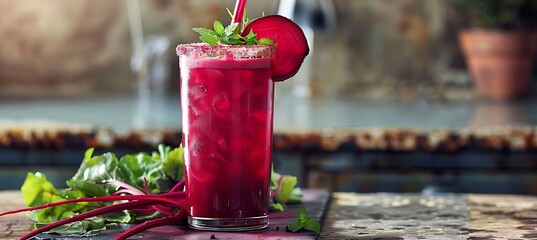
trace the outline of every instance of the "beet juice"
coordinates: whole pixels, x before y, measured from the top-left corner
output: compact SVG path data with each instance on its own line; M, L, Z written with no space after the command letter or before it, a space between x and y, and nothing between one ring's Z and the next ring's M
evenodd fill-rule
M178 45L177 52L180 58L181 86L181 104L183 120L183 139L186 185L189 219L189 224L192 228L207 230L247 230L265 228L268 224L272 144L273 99L274 83L271 78L275 46L210 46L205 44Z

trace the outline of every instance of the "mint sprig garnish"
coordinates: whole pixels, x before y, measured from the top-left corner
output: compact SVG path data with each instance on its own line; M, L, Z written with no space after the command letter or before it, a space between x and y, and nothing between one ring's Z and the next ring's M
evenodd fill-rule
M288 230L292 232L297 232L302 229L314 232L318 234L320 233L321 227L320 223L316 219L307 217L306 215L306 211L304 207L301 207L297 219L294 221L289 225L288 226Z
M251 30L246 36L242 36L238 30L239 23L232 23L226 27L219 21L215 21L213 25L214 29L200 28L194 28L192 29L200 34L199 39L204 42L212 46L218 46L219 44L232 45L268 45L275 44L273 40L266 38L257 39L257 35Z

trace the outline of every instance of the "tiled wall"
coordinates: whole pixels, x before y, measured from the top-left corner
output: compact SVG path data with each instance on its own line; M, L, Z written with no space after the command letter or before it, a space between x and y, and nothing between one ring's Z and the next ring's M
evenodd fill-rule
M411 99L422 96L433 98L466 98L471 87L456 41L456 29L452 23L453 13L447 0L334 0L337 16L337 31L316 34L312 58L314 67L312 86L316 95L365 95L377 98L398 98ZM2 39L0 46L0 97L13 96L72 96L118 94L130 94L135 86L135 77L128 66L132 48L125 1L59 0L0 0L0 35ZM233 8L233 0L150 0L141 0L144 29L147 35L165 35L170 37L171 44L196 41L196 34L190 29L194 26L210 26L214 19L229 21L224 7ZM275 13L278 1L249 1L248 12L251 17ZM177 62L171 47L168 56L171 69L171 85L177 88Z

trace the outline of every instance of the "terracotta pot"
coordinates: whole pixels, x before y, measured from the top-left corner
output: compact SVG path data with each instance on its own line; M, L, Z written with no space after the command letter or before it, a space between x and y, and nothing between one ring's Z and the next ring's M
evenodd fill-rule
M474 81L476 92L481 97L496 99L510 99L520 97L526 94L530 86L530 78L533 59L535 51L535 45L533 44L534 34L529 32L517 32L475 29L463 31L459 33L459 40L463 51L472 77Z

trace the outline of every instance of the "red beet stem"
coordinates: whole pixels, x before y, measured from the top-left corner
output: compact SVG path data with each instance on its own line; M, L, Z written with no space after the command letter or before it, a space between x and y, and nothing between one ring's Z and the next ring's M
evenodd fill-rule
M148 207L150 208L145 207L147 208L143 208L129 209L129 210L135 213L140 216L149 216L155 213L157 211L152 207Z
M144 176L143 182L143 186L146 193L147 194L149 195L153 193L151 191L149 185L146 178Z
M184 212L180 212L182 213L176 215L164 217L159 219L155 219L147 221L141 224L131 228L124 232L114 238L114 240L125 240L132 236L136 234L152 228L153 228L166 225L175 224L182 221L183 220L185 216Z
M170 193L175 192L183 190L182 189L185 185L185 180L182 180L180 181L172 187L173 188L169 191Z
M173 214L172 210L170 208L161 206L159 205L155 205L157 206L152 206L152 209L157 211L164 215L168 215L168 216Z
M232 23L239 23L243 20L244 16L244 11L247 1L248 0L237 0L236 4L232 21Z
M121 203L96 209L77 215L72 216L72 217L57 221L32 231L25 235L20 238L22 240L29 239L34 236L38 234L55 228L66 224L86 219L92 217L101 215L113 212L131 209L139 207L148 205L152 203L152 201L133 201L131 202Z
M119 196L123 194L132 195L144 195L146 194L130 191L132 190L125 189L121 189L113 193L114 196Z
M0 213L0 217L6 215L22 212L37 210L52 207L58 206L71 203L84 202L96 202L119 201L124 201L122 200L132 201L136 200L143 201L152 201L157 202L168 203L173 205L182 207L184 204L172 198L182 199L186 197L186 192L176 192L174 193L169 193L158 195L140 195L118 196L108 196L88 198L81 198L51 203L38 206L34 207L26 208L4 212Z
M106 181L103 183L107 183L119 186L120 187L136 193L138 194L142 194L144 193L140 190L124 182L118 180L112 179ZM133 195L135 195L134 193Z

